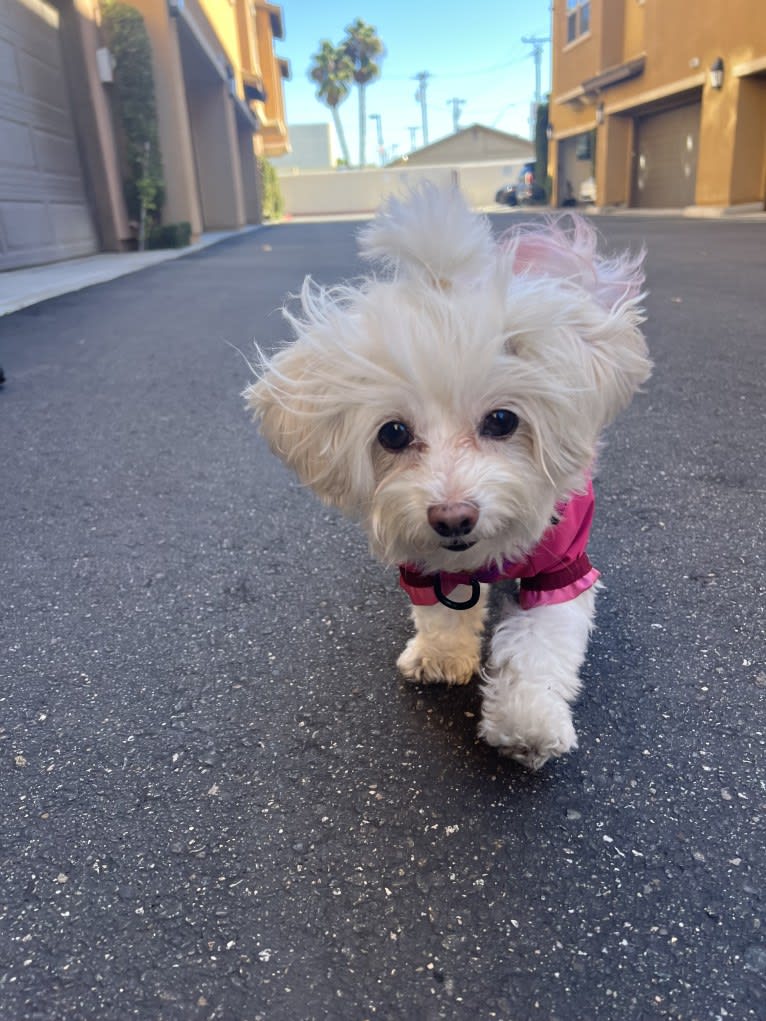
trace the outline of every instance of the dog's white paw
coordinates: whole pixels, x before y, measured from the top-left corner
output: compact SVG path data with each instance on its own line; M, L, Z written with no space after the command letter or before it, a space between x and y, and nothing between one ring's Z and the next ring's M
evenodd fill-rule
M515 685L501 695L496 688L486 692L479 732L480 736L489 744L532 771L540 769L549 759L559 757L577 748L577 740L568 703L559 696L538 686L521 682Z
M412 682L429 683L445 683L451 685L466 685L479 670L479 656L466 650L445 649L424 641L420 635L415 635L409 642L397 661L397 665L402 675Z

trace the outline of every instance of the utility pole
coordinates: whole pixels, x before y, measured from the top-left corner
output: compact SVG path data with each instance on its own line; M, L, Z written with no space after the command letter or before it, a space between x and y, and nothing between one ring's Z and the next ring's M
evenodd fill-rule
M410 135L410 147L412 151L417 147L417 133L420 129L416 126L409 126L408 128Z
M543 49L543 45L550 42L550 37L524 36L521 41L524 44L532 46L532 57L535 63L535 94L534 105L530 115L530 137L534 140L535 132L537 109L542 101L541 88L541 66Z
M453 132L457 132L459 128L460 111L462 106L464 106L466 102L465 100L453 97L452 99L447 100L446 106L452 106Z
M384 161L385 150L384 146L382 127L382 118L380 114L370 114L369 119L375 120L377 124L377 140L379 160L382 167Z
M431 76L428 71L418 72L414 77L419 83L418 89L415 94L415 100L420 103L421 109L422 133L424 146L428 144L428 133L427 112L426 97L427 81Z

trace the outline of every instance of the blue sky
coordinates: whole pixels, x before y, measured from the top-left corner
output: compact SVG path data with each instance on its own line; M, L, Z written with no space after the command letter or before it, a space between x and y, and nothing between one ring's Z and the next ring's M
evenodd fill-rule
M290 61L292 79L284 83L288 123L332 123L330 111L315 99L315 85L308 79L308 68L322 38L339 44L347 26L358 16L375 27L386 48L381 77L367 89L367 114L380 114L386 155L405 155L411 148L410 127L417 127L416 146L422 145L421 110L414 96L418 86L413 76L422 71L430 72L427 90L428 130L430 143L453 131L452 98L465 100L460 112L460 128L475 122L529 138L529 113L535 90L535 71L530 46L521 42L522 36L550 37L550 0L459 0L436 2L393 0L279 0L284 15L285 39L274 41L277 55ZM339 108L353 163L358 160L358 107L356 89ZM377 161L377 122L367 119L367 162ZM550 43L543 46L542 94L550 88Z

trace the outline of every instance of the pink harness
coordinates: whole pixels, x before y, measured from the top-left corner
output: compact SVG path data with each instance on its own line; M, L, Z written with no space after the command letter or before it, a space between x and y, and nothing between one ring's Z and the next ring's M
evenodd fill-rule
M472 572L439 572L435 574L422 574L414 564L400 565L400 584L415 606L435 605L438 601L454 609L467 609L477 604L479 596L479 583L491 583L507 579L520 579L519 602L523 610L570 601L594 585L601 575L591 564L586 552L595 506L592 484L589 480L586 493L573 495L555 508L558 521L545 532L537 546L522 561L514 562L504 559L502 563L484 567ZM460 585L472 587L472 594L468 601L459 603L449 599L450 593Z

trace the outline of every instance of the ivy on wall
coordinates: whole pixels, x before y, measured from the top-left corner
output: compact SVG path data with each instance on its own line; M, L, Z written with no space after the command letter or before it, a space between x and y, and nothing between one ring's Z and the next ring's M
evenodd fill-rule
M164 198L163 168L159 146L151 45L143 18L139 11L120 0L101 0L102 23L105 39L115 62L114 104L118 131L122 137L124 172L124 193L129 217L139 223L142 219L142 207L149 224L158 221Z

